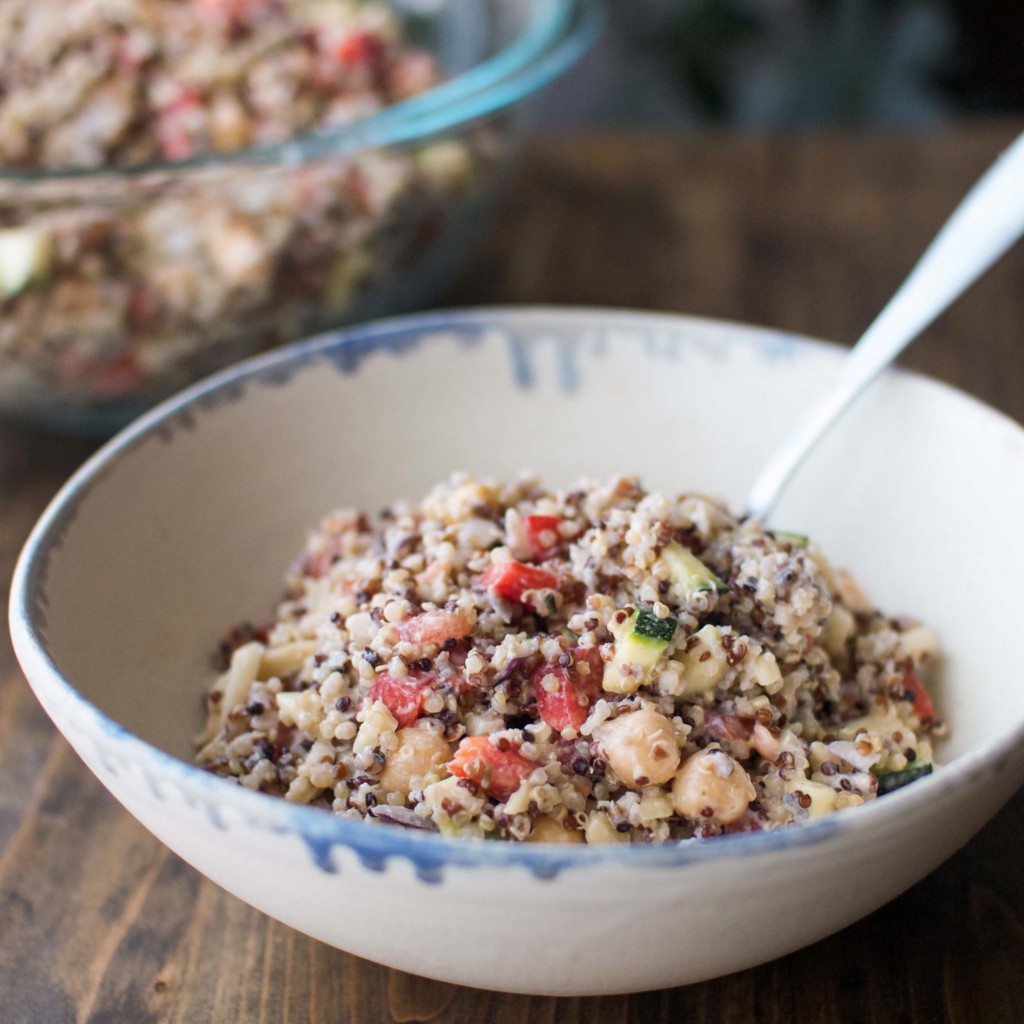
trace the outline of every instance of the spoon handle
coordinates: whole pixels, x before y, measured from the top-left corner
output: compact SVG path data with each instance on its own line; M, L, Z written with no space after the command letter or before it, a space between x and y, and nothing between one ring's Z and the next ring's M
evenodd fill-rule
M968 193L940 231L898 291L866 331L843 364L838 381L810 410L794 431L771 456L748 495L747 512L751 517L766 518L791 476L827 430L868 385L903 349L1024 233L1024 135L1019 136Z

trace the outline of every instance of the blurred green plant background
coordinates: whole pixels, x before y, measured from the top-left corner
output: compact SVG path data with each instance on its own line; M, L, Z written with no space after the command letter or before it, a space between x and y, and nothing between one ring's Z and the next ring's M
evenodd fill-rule
M558 89L557 103L548 105L548 123L679 126L717 124L795 130L825 126L926 127L968 113L1024 112L1024 2L1020 0L608 0L609 24L604 38L590 58Z

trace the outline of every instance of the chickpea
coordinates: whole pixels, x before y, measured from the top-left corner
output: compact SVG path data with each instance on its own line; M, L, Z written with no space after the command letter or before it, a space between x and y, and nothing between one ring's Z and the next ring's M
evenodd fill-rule
M691 639L691 644L677 659L682 665L687 695L704 693L714 689L725 677L729 668L727 654L722 641L722 632L720 628L709 624L701 628Z
M534 822L533 829L528 839L529 842L548 843L561 843L578 844L583 842L583 836L579 829L574 827L567 827L551 815L543 815Z
M733 823L740 818L756 795L756 790L742 766L719 747L712 746L689 757L677 773L672 788L673 805L678 814L691 818L703 818L705 809L710 809L714 819L723 824Z
M671 778L679 764L680 753L671 721L663 715L653 710L642 709L634 712L624 714L601 726L595 734L614 773L625 785L638 790L650 785L661 785Z
M444 774L443 766L452 758L452 748L444 738L442 732L430 723L422 722L397 730L398 748L388 755L386 763L380 775L380 783L386 791L396 792L407 796L411 790L436 780Z

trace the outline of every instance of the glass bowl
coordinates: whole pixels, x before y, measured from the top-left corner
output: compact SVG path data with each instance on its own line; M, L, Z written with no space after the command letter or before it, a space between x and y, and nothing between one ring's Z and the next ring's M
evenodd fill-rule
M140 166L66 171L0 170L0 412L37 420L60 430L110 433L156 401L229 362L313 332L425 304L440 290L485 222L488 209L523 139L537 92L585 52L599 29L600 12L592 0L390 0L410 42L433 56L447 76L443 84L353 123L271 145Z

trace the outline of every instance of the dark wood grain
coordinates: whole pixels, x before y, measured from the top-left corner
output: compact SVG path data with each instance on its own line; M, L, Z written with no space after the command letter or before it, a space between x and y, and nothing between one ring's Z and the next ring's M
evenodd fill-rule
M1024 1022L1024 794L1020 794L964 850L902 898L829 940L762 967L702 985L628 997L560 1000L509 996L457 988L386 970L314 942L270 920L208 883L154 840L108 797L51 727L18 672L6 639L0 645L0 1023L5 1024L105 1024L229 1022L320 1024L399 1022L720 1022L732 1024L916 1024ZM997 122L928 137L699 138L619 137L539 144L530 150L488 245L446 298L450 304L509 302L598 304L672 310L754 321L835 339L854 340L892 291L965 189L1021 126ZM1024 252L1013 253L936 325L905 362L965 388L1019 419L1024 419ZM90 450L90 445L3 423L0 427L0 567L8 577L19 546L50 495Z

